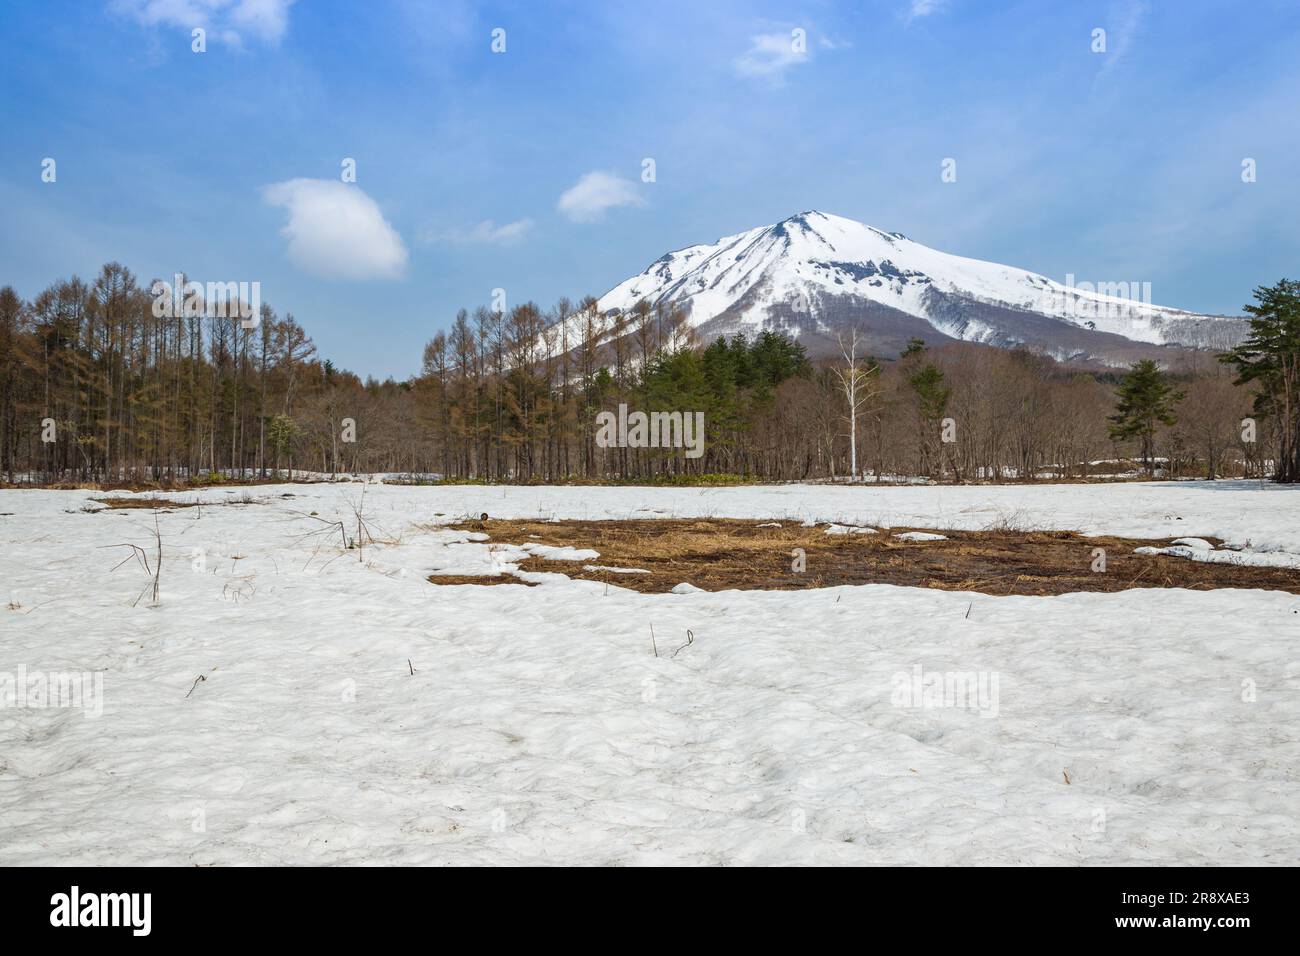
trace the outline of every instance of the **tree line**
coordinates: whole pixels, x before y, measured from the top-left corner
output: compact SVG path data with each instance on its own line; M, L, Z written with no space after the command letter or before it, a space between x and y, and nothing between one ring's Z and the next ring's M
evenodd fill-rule
M711 475L782 481L839 478L974 480L1092 477L1123 469L1113 461L1139 456L1150 471L1174 477L1273 474L1280 481L1300 480L1300 283L1287 281L1255 291L1250 336L1229 354L1180 352L1168 371L1146 361L1121 374L1073 369L1037 353L950 342L932 347L917 339L896 359L885 362L859 352L856 338L847 336L841 356L813 362L798 343L773 332L698 343L680 313L642 303L623 315L602 315L591 297L544 310L530 302L506 311L462 310L426 344L419 373L404 381L363 379L323 358L298 320L263 303L257 323L200 314L155 317L151 290L119 263L108 263L93 280L61 279L26 302L10 287L0 288L0 473L8 482L192 482L314 474L381 473L474 481L695 481ZM673 448L603 447L597 440L597 414L623 405L648 412L704 412L705 454L692 460Z

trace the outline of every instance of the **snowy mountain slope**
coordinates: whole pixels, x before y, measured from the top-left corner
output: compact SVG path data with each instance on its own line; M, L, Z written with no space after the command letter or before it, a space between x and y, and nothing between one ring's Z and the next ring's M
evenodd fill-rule
M1148 303L1139 283L1119 283L1095 291L1086 284L1065 285L1021 269L947 254L853 220L809 210L775 224L669 253L598 299L602 313L624 314L644 298L651 306L677 307L704 337L774 327L806 341L829 337L849 323L861 324L878 339L899 346L914 334L934 343L937 336L1002 346L1033 345L1061 358L1117 356L1137 344L1227 348L1239 338L1245 326L1241 319L1201 315Z

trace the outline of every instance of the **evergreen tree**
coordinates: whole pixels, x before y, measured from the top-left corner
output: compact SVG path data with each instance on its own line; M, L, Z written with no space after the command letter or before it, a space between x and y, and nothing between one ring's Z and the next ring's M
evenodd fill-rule
M920 425L920 447L922 455L922 471L929 476L933 470L933 463L939 459L938 451L941 437L940 424L945 415L952 392L951 387L945 384L945 374L932 363L926 363L906 377L907 385L916 396ZM919 355L925 351L922 346L914 348L910 346L905 356ZM913 339L913 344L921 341Z
M1274 417L1277 423L1278 456L1274 474L1274 481L1289 483L1300 482L1300 281L1282 279L1272 287L1258 287L1253 294L1257 304L1244 306L1245 311L1250 314L1250 333L1247 339L1220 359L1236 368L1238 385L1251 384L1255 385L1255 410L1257 414Z
M1154 360L1145 359L1133 364L1117 390L1117 411L1108 419L1111 424L1109 434L1113 440L1140 438L1143 464L1149 475L1152 471L1157 425L1173 426L1176 422L1174 408L1184 395L1175 389Z

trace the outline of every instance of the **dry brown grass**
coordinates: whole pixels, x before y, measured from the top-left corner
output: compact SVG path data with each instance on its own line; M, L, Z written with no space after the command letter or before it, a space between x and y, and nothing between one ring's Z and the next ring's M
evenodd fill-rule
M92 500L108 506L108 508L116 510L147 509L171 510L181 508L194 507L200 503L191 501L175 501L168 499L153 497L134 497L130 498L118 497L111 497L107 498L92 498Z
M515 584L533 587L536 583L525 581L512 575L499 574L495 575L475 575L441 574L435 573L428 576L427 580L433 583L445 585L460 584L493 585Z
M176 492L248 488L271 485L308 485L328 483L328 479L295 477L291 480L282 475L277 477L258 478L254 477L234 478L213 482L199 480L191 482L173 479L153 480L138 478L117 478L105 480L68 480L20 482L13 483L0 481L0 490L80 490L98 492L125 490L135 492Z
M263 503L246 495L240 499L204 502L196 501L179 501L157 497L122 497L90 498L95 502L106 505L112 510L159 510L164 512L177 509L199 507L212 508L236 505Z
M1300 573L1295 570L1199 563L1176 557L1133 554L1135 547L1167 544L1171 539L1148 540L1111 537L1085 537L1076 533L1008 530L944 531L948 541L904 542L895 536L906 528L861 535L827 535L825 525L809 528L783 520L780 527L758 527L766 522L739 520L685 520L573 521L551 522L496 520L463 523L456 528L486 532L495 543L536 543L595 549L601 557L584 561L560 561L531 558L520 564L521 570L559 572L574 578L600 581L649 593L661 593L684 581L709 591L732 589L792 590L856 584L885 583L1002 595L1051 595L1082 591L1118 591L1136 587L1174 587L1203 590L1227 587L1272 589L1300 593ZM518 578L433 575L434 583L521 583ZM647 575L584 570L586 564L646 569ZM1091 571L1094 548L1105 548L1108 568L1103 574ZM792 550L804 549L807 565L803 573L792 571Z

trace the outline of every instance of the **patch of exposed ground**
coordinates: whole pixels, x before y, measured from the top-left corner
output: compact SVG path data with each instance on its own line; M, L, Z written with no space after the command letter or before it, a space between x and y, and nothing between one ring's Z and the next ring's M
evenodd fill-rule
M197 506L200 502L190 501L175 501L168 499L152 497L110 497L90 499L114 510L143 509L154 510L152 509L170 510Z
M451 584L502 585L509 584L522 585L531 587L536 586L535 582L526 581L512 575L481 575L439 574L435 573L428 576L428 580L433 583L446 585Z
M455 525L455 529L486 532L494 543L566 546L599 551L598 560L566 561L530 558L519 564L522 571L561 572L573 578L600 581L648 593L664 593L683 581L708 591L735 589L788 590L880 583L1002 595L1052 595L1083 591L1107 592L1156 587L1193 589L1256 588L1300 593L1300 570L1202 563L1171 556L1133 554L1136 547L1168 544L1173 540L1088 537L1069 531L944 531L945 540L904 540L898 535L918 529L896 528L870 533L827 533L827 524L810 527L787 521L718 520L537 521L492 519ZM432 583L523 583L518 578L432 575ZM793 571L794 549L802 549L807 561L804 572ZM1105 549L1105 572L1093 571L1096 548ZM621 573L607 568L640 568L649 573Z
M330 483L349 483L343 479L286 477L269 475L265 477L230 478L217 481L152 480L139 478L117 478L101 480L66 480L9 482L0 480L0 490L76 490L98 492L128 491L135 492L163 492L212 491L275 485L310 485Z
M211 508L235 504L251 504L260 503L250 498L240 500L203 502L197 501L183 501L154 497L108 497L90 499L113 510L145 509L150 510L156 509L165 511L202 506Z

